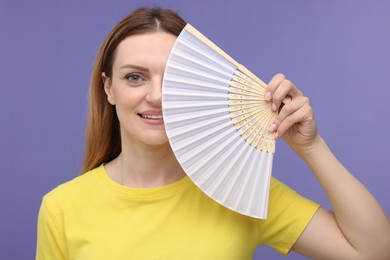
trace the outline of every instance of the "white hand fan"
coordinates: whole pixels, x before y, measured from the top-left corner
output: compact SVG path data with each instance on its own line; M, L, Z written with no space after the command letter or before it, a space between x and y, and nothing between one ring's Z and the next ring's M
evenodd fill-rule
M269 190L275 142L273 135L268 132L269 125L273 122L277 114L271 110L271 106L264 98L266 84L244 67L235 61L188 23L177 39L167 63L164 76L162 104L165 127L170 144L177 158L183 169L190 178L200 189L214 200L228 208L248 216L265 219L267 215Z

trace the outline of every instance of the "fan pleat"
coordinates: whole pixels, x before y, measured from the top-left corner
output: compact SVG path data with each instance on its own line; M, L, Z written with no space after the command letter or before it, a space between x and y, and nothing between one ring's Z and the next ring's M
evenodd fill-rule
M190 33L183 31L184 32L180 37L181 41L177 41L177 50L184 50L188 52L188 53L192 53L199 57L203 57L204 60L210 62L219 66L223 69L230 71L234 71L236 68L236 66L214 51L215 50L205 48L205 44L196 37Z
M220 116L211 118L206 120L194 121L188 124L182 125L173 129L169 133L169 137L174 138L177 143L178 150L180 150L182 145L184 146L190 144L211 134L215 131L217 132L227 126L232 126L232 124L225 115Z
M244 167L244 163L246 163L246 157L249 154L246 154L248 146L240 142L238 146L234 152L235 156L232 157L230 161L229 159L226 164L221 167L220 172L225 173L218 178L218 182L210 188L210 193L217 197L220 201L225 203L231 207L234 200L238 198L234 195L233 188L240 186L240 179L242 179L241 172L242 168Z
M174 53L174 57L171 58L180 63L182 65L190 66L194 69L197 69L202 71L206 70L211 71L213 71L214 75L218 75L217 74L221 75L226 76L230 79L232 76L232 74L224 68L220 69L217 63L211 63L198 58L196 58L200 56L199 55L193 56L179 50L178 51ZM213 66L216 65L218 66Z
M235 192L230 192L233 194L229 194L229 207L238 209L240 205L241 207L239 212L249 214L254 217L254 214L248 210L249 206L249 198L255 189L261 188L258 183L254 181L253 177L253 172L254 172L258 172L259 169L254 168L262 163L256 156L256 151L253 147L247 146L245 152L246 150L246 157L242 158L243 162L242 166L245 171L241 170L239 176L241 181L239 181L231 187L232 191L235 190ZM253 171L249 172L246 168L248 167ZM262 205L256 205L257 208Z
M219 174L210 175L206 182L199 186L205 190L206 194L215 199L216 201L229 208L235 210L234 205L236 201L241 199L234 195L237 188L240 189L246 189L246 187L243 187L239 184L242 183L242 176L240 176L240 168L244 168L243 167L240 156L243 156L246 149L245 145L239 144L236 146L230 148L232 152L234 148L234 151L237 155L226 161L226 157L225 157L219 161L219 164L216 164L214 168L210 168ZM245 212L240 212L243 214Z
M210 108L210 109L223 107L227 107L226 105L226 101L214 101L200 102L202 103L197 102L193 102L175 101L171 101L164 104L165 107L164 110L174 110L178 108L184 108L182 109L191 108L195 108L193 109L200 108L198 109L205 108Z
M187 112L189 111L182 111L182 109L179 109L179 110L175 116L176 117L170 117L169 123L165 124L170 128L172 128L173 131L175 127L171 127L177 122L176 126L179 127L182 125L186 125L191 124L192 120L196 120L200 118L203 118L204 120L209 118L213 118L220 115L225 115L227 114L226 107L221 107L223 108L216 108L211 111L207 109L208 110L198 110L194 113L193 111Z
M254 173L258 173L260 169L257 169L261 162L255 158L257 151L250 146L249 145L247 149L248 151L246 156L243 160L243 167L246 169L240 173L242 184L241 183L242 188L239 188L234 196L236 197L236 200L232 206L232 208L236 208L240 212L247 212L247 208L248 208L251 184L253 184L251 181L251 177Z
M221 175L226 174L224 171L217 170L221 167L224 167L224 164L229 163L226 160L226 156L232 155L230 154L235 151L239 144L240 139L229 130L227 130L230 134L225 135L218 138L219 140L224 139L224 142L218 142L211 143L206 146L208 149L200 148L204 151L200 157L203 160L196 160L197 163L191 164L188 168L190 175L196 184L204 190L211 195L206 188L211 182L220 180ZM197 155L193 157L197 159Z
M175 91L177 90L171 91L167 90L166 93L170 98L172 100L193 101L200 100L198 101L210 100L214 100L220 98L225 99L226 95L222 93L208 92L197 92L189 90L182 89L181 91ZM192 91L192 96L191 94Z
M223 86L230 83L230 77L225 76L221 75L214 75L211 70L201 70L195 69L185 65L183 65L172 60L170 63L170 70L174 70L173 71L168 73L173 73L180 76L192 79L197 81L214 83Z
M254 177L254 182L257 186L257 188L253 188L251 193L249 196L248 204L249 208L246 210L254 215L262 215L267 212L268 204L268 198L271 174L255 174ZM261 172L267 172L271 173L272 169L272 163L273 155L270 153L257 154L262 157L261 160ZM261 208L257 207L256 202L257 204L257 198L265 198L265 205Z
M204 138L199 140L199 142L188 143L193 145L185 149L185 153L182 151L177 151L178 154L180 154L182 164L188 169L190 173L196 172L205 163L210 160L215 160L217 153L221 151L226 145L224 138L227 136L232 137L226 140L232 140L236 138L236 136L231 134L235 132L231 130L231 127L225 127L223 131L216 133L212 133L212 138ZM223 140L225 142L220 142Z
M216 84L212 82L201 80L199 80L199 77L195 77L195 80L187 77L182 77L175 75L167 75L164 79L164 81L170 84L170 89L180 90L181 89L190 89L196 91L212 91L226 93L226 87L220 84Z

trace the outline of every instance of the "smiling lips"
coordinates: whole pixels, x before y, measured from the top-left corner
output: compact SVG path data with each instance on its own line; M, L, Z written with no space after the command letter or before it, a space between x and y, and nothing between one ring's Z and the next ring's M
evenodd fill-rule
M139 114L142 118L149 119L158 119L162 120L163 118L163 116L161 115L147 115Z
M139 115L143 120L145 122L149 124L157 125L162 124L163 124L163 116L161 112L147 112L143 113L138 113L138 117Z

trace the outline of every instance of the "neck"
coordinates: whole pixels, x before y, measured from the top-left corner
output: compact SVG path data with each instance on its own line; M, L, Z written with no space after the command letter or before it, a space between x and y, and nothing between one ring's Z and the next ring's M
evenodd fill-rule
M163 186L179 180L185 176L185 174L175 157L168 143L160 146L151 146L144 144L122 144L122 152L118 157L106 165L106 169L110 177L115 181L125 186L143 188Z

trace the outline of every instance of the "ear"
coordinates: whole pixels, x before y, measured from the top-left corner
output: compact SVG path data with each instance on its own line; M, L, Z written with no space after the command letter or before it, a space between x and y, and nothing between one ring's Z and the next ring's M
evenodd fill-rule
M115 102L112 87L112 82L111 78L107 77L105 73L103 71L101 75L104 87L105 93L106 93L108 102L112 105L115 105Z

